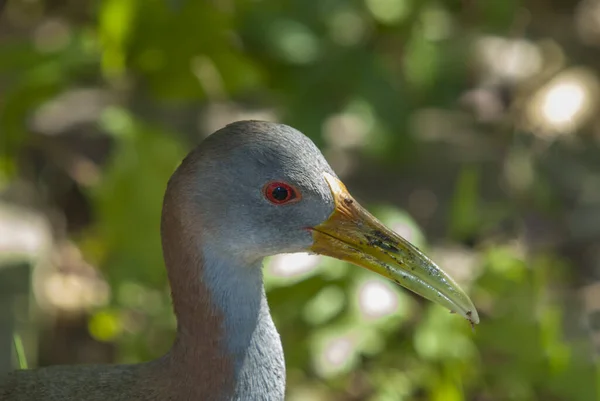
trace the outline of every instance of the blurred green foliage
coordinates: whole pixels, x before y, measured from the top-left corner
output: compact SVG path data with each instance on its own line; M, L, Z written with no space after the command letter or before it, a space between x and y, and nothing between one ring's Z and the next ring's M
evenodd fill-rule
M530 186L500 188L505 168L514 168L517 175L527 173L517 157L533 158L535 144L515 140L509 114L498 124L482 124L457 107L459 98L476 82L472 45L482 34L512 35L520 17L534 2L519 1L397 0L328 0L309 2L302 0L170 0L36 1L12 0L5 11L0 44L0 189L24 179L37 189L40 202L68 221L76 210L58 203L72 185L80 189L92 215L82 228L62 234L76 242L86 260L101 270L111 287L110 304L92 311L87 327L94 339L119 345L118 361L139 361L158 356L169 347L175 328L160 248L159 228L162 197L168 178L188 149L209 131L207 123L222 107L229 111L226 123L243 111L267 110L311 137L328 155L337 154L325 127L333 115L351 116L368 138L345 156L358 161L348 175L350 186L386 224L408 228L413 242L431 251L421 227L425 227L433 243L459 246L475 260L470 276L470 293L482 312L482 323L474 331L461 319L395 288L397 307L392 315L367 320L360 311L359 290L365 282L379 279L335 260L323 260L318 269L290 279L266 273L269 302L285 347L290 400L524 400L592 401L597 398L599 374L590 356L588 338L567 326L577 321L564 295L580 277L571 260L552 247L530 247L519 227L527 210L553 214L562 197L539 169ZM111 99L86 121L79 121L86 104L58 111L59 128L35 118L43 104L82 87L102 90ZM411 208L402 180L436 195L436 213L413 220L393 204ZM444 137L437 143L418 134L417 114L430 109L448 111L449 118L439 117ZM321 361L332 339L348 339L349 356L334 369ZM98 171L98 179L82 179L72 154L92 160ZM66 132L93 142L84 152L75 142L57 140ZM99 138L109 138L109 152L92 144ZM459 146L464 130L477 132L466 140L473 146ZM555 13L553 2L542 2L537 7ZM60 121L77 120L61 130ZM49 141L58 141L60 152Z

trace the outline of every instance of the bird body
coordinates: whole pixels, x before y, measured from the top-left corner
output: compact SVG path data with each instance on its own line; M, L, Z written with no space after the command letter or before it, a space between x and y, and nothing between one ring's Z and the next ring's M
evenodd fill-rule
M352 262L379 273L412 290L459 313L474 323L478 322L476 311L469 299L448 276L405 240L388 230L351 198L315 145L301 133L285 125L253 121L245 121L232 124L210 136L186 157L168 183L163 206L161 233L164 258L172 291L173 307L178 322L176 339L168 353L159 359L145 363L128 365L61 366L13 372L0 380L0 401L151 400L279 401L285 398L285 365L281 341L270 314L262 278L263 257L286 252L312 251Z

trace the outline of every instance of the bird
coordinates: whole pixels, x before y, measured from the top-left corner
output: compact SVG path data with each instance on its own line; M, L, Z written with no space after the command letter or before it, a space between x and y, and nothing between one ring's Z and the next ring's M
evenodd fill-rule
M177 326L175 340L167 353L158 359L137 364L53 366L12 372L0 379L0 401L74 401L200 400L213 401L281 401L285 395L286 370L281 340L271 316L263 282L262 264L265 257L284 253L307 252L340 259L372 271L464 317L473 325L479 323L479 316L472 301L453 279L407 240L382 224L353 198L315 144L301 132L284 124L262 121L239 121L227 125L206 138L184 158L167 183L163 203L160 234Z

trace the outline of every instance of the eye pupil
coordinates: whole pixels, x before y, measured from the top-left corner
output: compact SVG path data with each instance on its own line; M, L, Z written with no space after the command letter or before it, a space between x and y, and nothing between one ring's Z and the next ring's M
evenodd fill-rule
M282 186L276 186L272 191L272 196L275 200L280 201L284 201L288 198L289 194L289 193L288 189Z
M286 204L291 202L300 200L301 196L294 187L284 182L270 182L265 185L264 189L264 195L267 200L273 204L280 205Z

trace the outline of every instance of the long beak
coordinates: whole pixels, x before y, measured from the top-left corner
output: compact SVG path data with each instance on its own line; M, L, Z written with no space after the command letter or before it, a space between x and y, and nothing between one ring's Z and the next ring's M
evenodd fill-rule
M314 241L311 251L324 255L347 261L375 272L427 299L439 304L464 317L473 325L479 323L479 316L471 300L455 282L432 261L408 241L386 227L353 199L341 181L326 172L325 177L335 198L335 210L325 222L312 228Z

